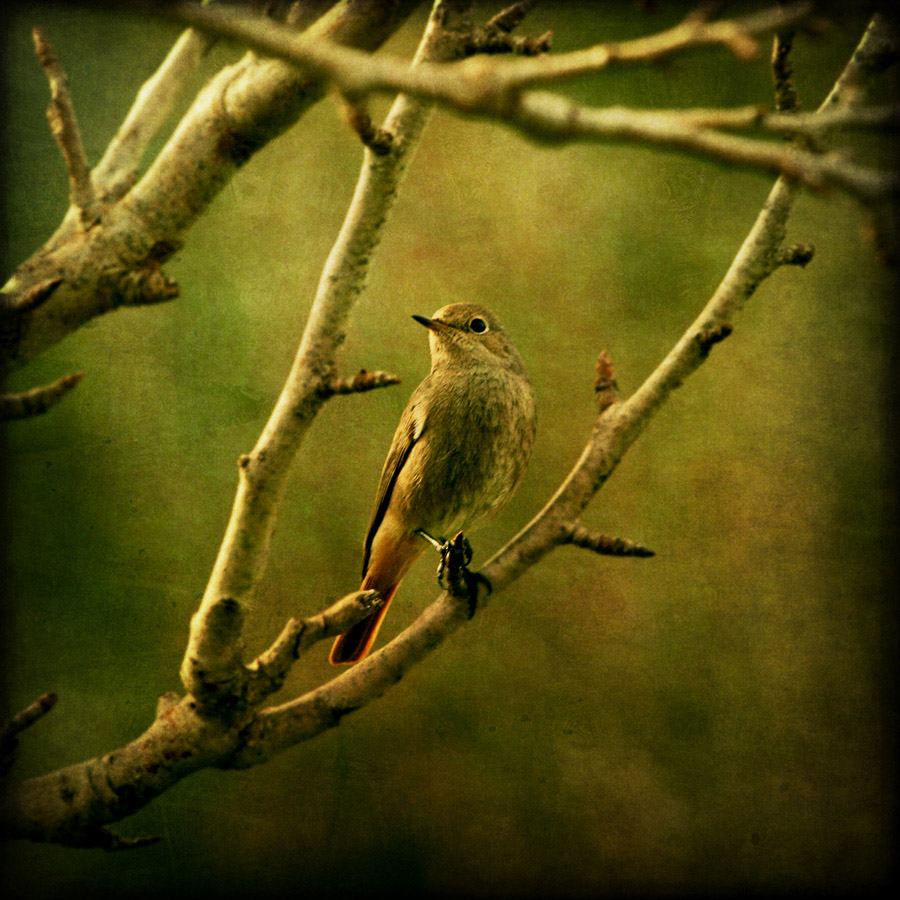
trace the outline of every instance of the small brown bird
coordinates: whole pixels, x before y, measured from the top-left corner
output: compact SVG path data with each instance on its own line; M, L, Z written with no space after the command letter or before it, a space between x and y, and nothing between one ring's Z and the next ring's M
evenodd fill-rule
M494 313L481 305L460 302L443 307L431 317L412 317L428 329L432 369L413 393L401 417L381 474L374 510L364 545L362 590L375 589L386 599L383 606L336 639L329 658L333 664L355 663L369 652L400 581L436 536L452 536L495 514L507 503L524 475L535 437L535 406L531 384L521 359Z

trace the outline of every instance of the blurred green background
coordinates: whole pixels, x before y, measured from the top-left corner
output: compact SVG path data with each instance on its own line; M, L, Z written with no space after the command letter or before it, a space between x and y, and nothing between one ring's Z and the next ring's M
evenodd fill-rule
M672 399L629 453L586 515L593 528L646 543L658 552L651 560L616 560L560 549L503 594L387 696L320 737L250 772L200 772L120 827L127 834L161 834L159 845L119 855L21 843L6 847L4 881L14 895L185 893L239 894L406 891L525 896L874 887L890 872L895 799L893 602L885 589L892 569L894 280L863 239L864 216L846 197L803 196L790 222L789 239L816 245L807 270L783 269L763 285L736 323L735 333ZM230 510L238 455L252 448L286 375L324 262L360 171L361 149L329 99L255 157L213 203L168 268L183 296L169 305L117 312L84 328L15 376L8 387L19 390L83 368L88 376L50 415L5 426L5 702L14 711L49 689L60 693L58 708L24 736L16 775L29 776L100 754L136 737L151 722L158 694L180 688L177 666ZM772 178L628 146L537 147L504 128L437 112L429 125L374 263L342 357L343 371L383 368L403 376L401 387L328 403L304 446L282 512L266 579L247 626L250 651L265 647L290 615L309 614L357 586L361 544L384 455L407 395L428 369L426 336L409 318L462 299L487 302L503 317L533 376L541 418L529 476L506 512L473 537L477 561L486 559L542 506L578 456L594 421L592 382L596 353L608 348L626 395L649 374L715 289L765 199ZM136 15L61 5L17 4L3 31L5 273L42 244L66 211L68 180L43 116L49 89L31 48L31 26L41 26L68 72L89 158L96 163L143 81L153 72L179 31ZM606 73L569 89L596 105L717 106L771 101L768 49L752 64L713 49L685 55L663 66ZM653 14L623 3L543 4L527 20L531 35L552 28L559 51L654 31L678 20L689 6L663 3ZM820 39L798 37L794 60L802 104L813 109L836 78L866 23L854 12ZM433 566L422 562L403 585L381 635L396 635L436 595ZM324 644L297 666L279 700L333 677ZM413 53L425 11L389 42L390 52ZM241 51L220 44L210 55L197 85ZM890 147L868 146L864 158L887 157Z

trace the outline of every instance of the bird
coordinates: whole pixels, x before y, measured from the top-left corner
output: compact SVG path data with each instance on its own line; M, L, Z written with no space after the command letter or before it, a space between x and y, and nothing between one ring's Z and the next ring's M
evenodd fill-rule
M521 358L495 313L481 304L465 302L445 305L429 317L415 315L411 318L428 329L431 371L412 393L396 429L381 474L371 520L364 540L361 590L376 590L383 598L383 605L335 639L329 658L334 665L357 663L370 651L398 585L429 544L449 548L446 534L458 536L495 515L507 504L524 476L536 436L536 413L533 387Z

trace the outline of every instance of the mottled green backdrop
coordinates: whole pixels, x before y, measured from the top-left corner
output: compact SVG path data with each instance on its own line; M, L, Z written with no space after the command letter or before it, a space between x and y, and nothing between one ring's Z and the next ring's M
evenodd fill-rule
M590 526L653 546L651 560L616 560L560 549L495 601L387 696L318 739L249 772L201 772L121 826L128 834L161 834L161 844L120 855L20 843L7 848L5 882L23 895L213 892L423 891L523 895L867 886L889 871L894 806L892 597L885 591L893 559L890 402L894 331L893 281L863 239L861 210L842 196L802 197L788 238L816 245L807 270L783 269L761 287L725 342L652 423L588 511ZM250 162L187 236L186 246L167 267L183 295L170 305L117 312L80 331L11 379L17 390L81 369L88 373L77 391L46 417L5 427L5 661L7 705L14 711L49 689L61 695L57 709L24 736L17 775L33 775L113 749L149 725L159 693L180 688L177 672L188 629L230 511L238 455L252 447L287 373L324 260L354 188L362 151L328 100ZM718 284L767 195L772 178L627 146L537 147L503 128L436 113L424 136L355 315L341 365L397 371L401 387L328 403L307 440L285 502L266 579L249 622L250 650L262 649L290 615L307 614L357 586L361 544L384 454L406 397L428 368L425 334L409 317L457 300L485 301L502 315L534 377L541 427L530 473L511 507L474 538L477 559L486 559L542 505L576 459L594 420L592 381L597 351L609 349L624 393L638 387ZM46 239L66 209L67 178L43 116L49 89L31 48L31 25L42 27L67 69L90 160L96 162L135 95L178 34L176 28L105 10L19 4L3 34L5 274ZM711 49L657 67L603 74L572 89L593 105L706 106L769 102L772 87L766 53L749 65ZM688 7L669 3L651 15L623 3L541 5L528 20L530 34L554 28L558 50L646 33L676 21ZM802 105L813 109L839 73L866 21L850 15L822 40L798 39L794 60ZM422 562L397 596L384 638L408 624L436 593L433 566ZM292 675L282 696L294 695L332 676L323 644ZM389 52L412 53L425 13L388 44ZM219 45L207 60L206 77L241 51Z

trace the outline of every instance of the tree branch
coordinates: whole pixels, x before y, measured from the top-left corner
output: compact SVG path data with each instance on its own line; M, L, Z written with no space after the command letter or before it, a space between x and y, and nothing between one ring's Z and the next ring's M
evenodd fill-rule
M814 4L801 2L768 9L735 21L708 22L701 17L689 16L679 25L654 35L617 43L601 43L588 48L555 55L516 60L474 58L451 65L423 65L413 72L404 60L383 56L375 58L346 47L337 47L307 35L297 35L279 24L214 8L180 4L152 10L187 25L244 43L255 49L303 67L334 84L346 94L363 95L375 92L404 92L470 112L495 110L506 104L510 95L534 86L598 72L611 66L655 63L691 49L713 45L725 45L741 59L753 58L760 48L754 37L794 25L809 17Z
M18 736L45 715L55 706L58 699L55 693L50 692L43 695L19 712L5 725L0 733L0 775L5 775L14 763L18 746Z
M345 338L349 314L366 281L370 258L380 239L410 157L428 116L429 106L416 99L399 96L392 107L382 129L392 135L390 152L380 156L367 149L360 179L339 236L326 262L297 355L277 404L254 450L241 459L239 484L229 524L200 608L192 620L191 635L182 670L183 685L203 703L207 697L217 702L221 692L232 690L241 668L236 651L217 652L213 657L201 652L212 613L225 598L240 605L248 603L264 569L280 501L294 457L325 398L346 390L349 385L334 380L335 356ZM455 17L464 15L453 4L436 3L413 64L415 68L426 60L453 58L459 51ZM359 379L358 387L375 386L378 379L368 376Z
M849 107L824 109L811 113L795 113L769 112L762 106L746 106L732 109L701 109L641 111L646 114L667 119L682 126L730 130L755 130L786 137L801 136L820 140L838 131L858 129L892 133L900 129L900 106Z
M780 176L719 287L702 312L659 366L630 398L623 402L603 403L591 437L574 467L548 503L518 534L479 570L493 587L492 598L557 547L569 543L581 514L657 411L677 387L705 361L712 343L730 333L733 319L762 282L784 263L782 248L788 218L799 191L796 184ZM300 741L307 740L340 723L344 716L381 696L470 618L467 606L444 592L406 629L393 640L333 680L296 699L261 712L247 728L243 745L230 762L237 767L256 764ZM883 21L876 17L863 37L855 53L822 106L826 107L860 102L873 69L870 63L884 40ZM606 359L597 370L603 395L610 388L611 370ZM488 597L480 593L477 605L484 605Z
M33 28L33 36L37 57L45 71L51 88L51 101L47 109L47 117L52 132L61 150L69 175L71 204L77 209L82 228L88 229L100 221L101 210L91 182L90 173L78 124L68 87L68 80L53 48L38 28Z
M119 199L135 183L139 166L152 140L168 118L211 45L210 37L193 29L186 29L178 39L157 71L141 88L125 119L92 174L94 185L107 202Z
M93 318L123 305L159 302L177 296L177 286L161 272L160 265L178 248L184 234L247 160L296 121L323 96L323 85L314 75L278 60L262 59L251 53L235 64L222 69L200 93L146 173L121 198L104 210L104 228L71 233L72 217L68 217L47 244L19 266L2 291L17 296L50 279L61 279L59 289L42 307L23 320L13 340L1 347L8 369L21 366ZM376 50L421 1L399 0L387 4L376 0L343 0L307 30L318 40L327 39L329 45L352 44L364 51ZM125 148L110 147L102 172L114 197L131 162L156 124L144 117L139 138ZM177 93L183 73L165 76L134 115L144 115L154 96ZM199 50L192 39L180 59L187 66Z
M475 58L450 65L424 65L411 70L403 61L386 57L376 58L293 34L277 24L232 15L216 9L176 6L170 14L179 20L242 41L259 50L308 67L352 97L397 90L442 104L465 114L499 120L537 140L553 142L579 140L637 142L695 154L727 163L788 176L817 191L831 184L867 203L878 203L900 192L900 177L855 164L838 154L818 155L805 149L721 134L697 124L702 117L684 113L583 107L562 94L525 88L599 71L615 64L651 63L702 45L725 44L741 59L753 58L759 48L754 35L791 27L810 15L812 4L799 3L766 10L736 21L711 22L694 13L672 29L651 36L617 44L605 44L552 56L513 60ZM759 126L766 120L756 114L742 127ZM782 133L791 127L784 118L775 122ZM814 127L807 118L806 131ZM735 128L735 117L727 126ZM896 124L895 111L889 117Z
M693 153L734 165L757 169L788 177L818 191L832 184L868 204L883 201L900 192L900 176L875 170L853 163L840 153L818 154L797 147L723 134L691 123L701 117L687 113L670 113L618 108L603 109L582 107L564 96L542 91L532 91L522 95L510 123L540 140L559 141L583 140L626 141ZM782 132L801 132L783 120L776 120ZM897 112L893 110L888 119L896 122ZM807 119L806 131L812 130Z
M18 393L0 394L0 422L9 420L30 418L44 413L54 406L79 384L85 372L66 374L50 384L34 388Z

